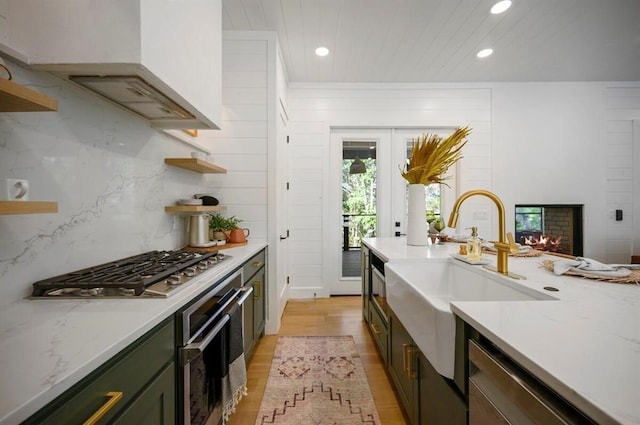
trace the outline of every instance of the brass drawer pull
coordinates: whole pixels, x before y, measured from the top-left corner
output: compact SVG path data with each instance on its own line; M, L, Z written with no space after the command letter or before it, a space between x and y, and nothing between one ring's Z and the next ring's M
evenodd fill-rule
M254 294L254 299L260 299L262 296L262 281L258 280L257 280L253 282L253 285L257 288Z
M407 347L410 345L405 343L402 345L403 357L403 370L407 373L408 370L407 365Z
M254 268L258 268L262 267L263 263L264 262L258 261L256 261L252 263L252 265Z
M123 396L123 392L109 392L105 395L108 399L90 418L85 421L83 425L94 425L111 409L121 400Z
M375 335L376 334L380 334L380 330L379 330L377 325L372 323L371 326L371 328Z
M413 347L409 347L407 350L407 357L408 361L407 376L410 380L416 379L418 377L413 369L413 361L414 355L417 351L417 349Z

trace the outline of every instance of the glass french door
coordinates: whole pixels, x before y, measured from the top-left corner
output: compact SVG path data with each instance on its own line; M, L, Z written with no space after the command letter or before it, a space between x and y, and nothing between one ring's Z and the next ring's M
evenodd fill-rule
M388 237L406 233L407 205L407 183L401 175L400 170L405 164L414 141L425 133L433 133L443 136L451 134L453 127L426 127L422 128L332 128L331 132L327 174L328 178L324 190L326 202L323 211L326 243L323 247L323 283L328 286L330 295L361 294L359 243L361 239L367 237ZM449 187L442 185L431 197L438 196L439 213L450 211L457 194L455 169L450 169ZM351 266L346 261L354 262Z

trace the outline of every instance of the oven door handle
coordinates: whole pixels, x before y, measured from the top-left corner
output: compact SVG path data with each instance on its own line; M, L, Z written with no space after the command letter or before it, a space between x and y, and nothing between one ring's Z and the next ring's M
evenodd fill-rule
M229 314L225 314L207 335L200 341L196 343L191 343L179 349L180 359L181 366L186 366L188 364L195 358L202 353L211 342L224 327L230 319Z
M240 306L242 306L248 297L252 294L254 290L254 286L248 286L250 287L243 288L238 291L243 292L243 295L238 299L237 304Z

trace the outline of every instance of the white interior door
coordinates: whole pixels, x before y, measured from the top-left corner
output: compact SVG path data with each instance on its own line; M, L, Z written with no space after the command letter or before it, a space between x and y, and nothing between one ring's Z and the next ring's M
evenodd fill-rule
M278 209L276 219L279 238L276 250L277 276L276 296L278 297L278 317L281 316L289 296L288 292L289 276L289 250L290 234L288 218L290 201L289 180L289 154L288 149L289 145L288 120L286 112L280 102L279 102L276 132L278 165L277 178L278 189L276 192Z

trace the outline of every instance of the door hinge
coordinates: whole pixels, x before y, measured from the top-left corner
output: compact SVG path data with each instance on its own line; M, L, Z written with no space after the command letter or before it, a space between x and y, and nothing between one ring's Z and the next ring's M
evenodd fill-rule
M290 278L291 277L287 276L286 281L287 285L288 284L290 283Z
M290 188L290 184L288 181L286 184L286 189L289 190Z
M290 232L287 228L286 234L288 238L290 236Z
M289 144L290 143L290 139L288 134L286 138L286 143Z

